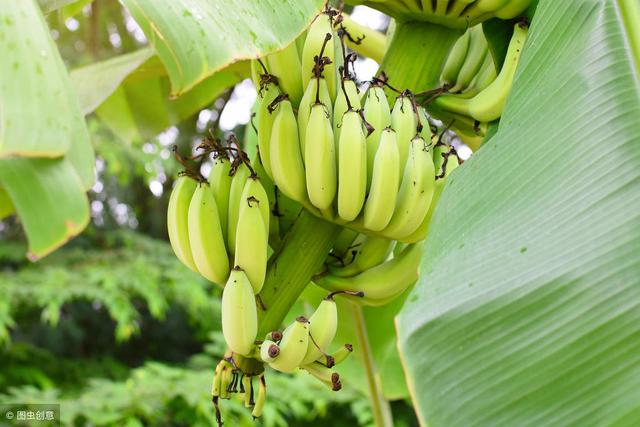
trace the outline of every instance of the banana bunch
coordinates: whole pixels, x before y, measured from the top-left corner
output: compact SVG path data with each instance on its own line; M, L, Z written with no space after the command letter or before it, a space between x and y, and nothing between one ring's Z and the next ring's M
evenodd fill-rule
M257 419L261 416L266 400L266 380L263 372L257 373L246 373L236 365L234 359L230 357L224 357L218 364L215 369L214 378L212 384L212 398L215 408L216 414L216 418L218 425L222 425L222 420L218 404L220 399L231 399L231 394L238 393L243 394L245 407L252 408L252 416ZM258 384L257 395L254 386L253 378L257 378Z
M367 0L356 2L379 10L384 13L403 20L423 20L453 28L465 28L495 17L502 19L513 19L525 11L532 0Z
M484 74L480 64L476 76L474 85L469 85L473 90L467 93L440 95L432 104L432 113L437 117L442 117L446 121L449 115L464 126L464 117L474 121L486 123L498 119L501 115L506 99L509 93L522 50L528 31L528 27L525 23L519 22L514 27L513 35L510 40L504 63L498 75L494 78L483 88L480 84L480 74ZM471 47L472 37L477 26L469 30L469 45L463 64L458 73L458 79L471 57L475 58L479 56ZM452 50L451 55L459 57L464 45L461 38ZM460 88L457 80L450 92ZM451 74L445 65L446 80ZM452 62L461 62L453 58ZM475 60L477 64L482 60ZM486 81L483 76L483 85ZM455 68L452 64L451 69Z

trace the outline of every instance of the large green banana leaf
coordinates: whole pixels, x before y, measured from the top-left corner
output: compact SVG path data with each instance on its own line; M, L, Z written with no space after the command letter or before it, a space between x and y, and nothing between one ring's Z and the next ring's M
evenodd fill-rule
M497 134L450 177L434 217L420 280L397 320L401 352L417 412L424 426L636 426L640 424L640 96L639 59L640 8L636 0L540 0L516 77Z

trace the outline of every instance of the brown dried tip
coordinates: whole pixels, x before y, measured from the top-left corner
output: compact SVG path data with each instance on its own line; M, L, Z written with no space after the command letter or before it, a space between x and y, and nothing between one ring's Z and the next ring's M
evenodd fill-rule
M337 391L341 390L342 386L341 382L339 381L336 383L332 384L332 391Z
M345 344L345 348L347 348L347 350L351 352L353 351L353 347L352 344Z
M296 318L296 321L303 323L308 323L308 321L304 316L300 316Z
M335 365L335 361L333 357L330 355L326 355L326 366L329 368L333 367Z
M282 332L278 331L274 331L271 333L271 337L273 341L280 341L282 338Z
M338 383L340 382L340 378L338 373L337 372L333 372L331 376L331 383L334 384Z
M268 355L273 358L277 357L279 355L280 349L276 344L271 344L269 348L268 349Z

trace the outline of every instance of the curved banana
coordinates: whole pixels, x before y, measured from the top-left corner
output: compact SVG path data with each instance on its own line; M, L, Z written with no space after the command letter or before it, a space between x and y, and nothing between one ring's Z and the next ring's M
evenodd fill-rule
M349 104L352 110L358 110L361 108L360 99L357 86L354 80L350 79L345 79L341 81L345 88L339 87L334 106L332 115L333 119L333 125L334 139L339 142L341 128L342 128L343 117L349 108Z
M396 100L391 115L391 126L396 132L396 137L400 163L399 178L402 178L403 169L404 169L408 154L410 142L417 133L417 119L410 97L405 95L400 95Z
M495 17L506 20L507 19L511 19L516 17L525 11L531 2L531 0L512 0L495 12Z
M303 50L301 63L302 65L302 83L303 87L307 87L309 82L314 75L313 71L315 66L315 62L314 57L319 56L327 34L331 34L331 39L326 44L321 56L329 58L331 63L325 66L323 75L326 80L331 99L335 99L336 95L337 81L337 76L335 64L336 58L335 46L334 44L336 38L332 26L332 19L327 13L322 13L316 17L308 30Z
M278 356L280 352L280 348L274 341L268 340L264 340L260 347L260 357L263 362L269 363L275 360Z
M242 268L249 279L255 294L259 293L264 283L268 257L268 237L270 215L268 198L264 189L257 178L249 177L246 182L241 198L237 227L234 264Z
M364 114L366 121L374 128L373 132L366 137L367 151L367 189L371 188L371 183L373 175L373 171L374 161L379 144L383 129L391 126L391 114L387 98L383 88L379 86L373 86L369 88L364 105Z
M227 239L229 202L229 196L232 178L230 174L231 167L229 158L219 156L214 158L212 168L209 177L210 186L213 193L218 211L222 232L226 242Z
M396 257L379 265L354 276L346 278L327 275L317 279L315 283L330 291L340 291L363 292L365 297L356 297L346 294L344 297L366 305L380 305L401 294L418 279L420 263L423 251L423 242L408 246Z
M333 364L337 365L344 361L348 356L352 354L353 350L353 346L350 344L346 344L340 348L330 355ZM322 357L318 361L321 363L325 363L321 361Z
M330 295L323 299L312 315L309 319L309 333L310 337L305 354L300 364L305 365L311 363L325 354L329 346L335 337L338 324L338 316L337 307L332 294L328 294Z
M488 50L482 65L480 69L467 88L457 96L469 98L474 96L491 84L492 81L496 79L497 73L491 52Z
M339 391L342 386L339 374L322 364L317 362L312 362L308 364L304 364L301 368L305 370L310 374L323 383L329 387L334 391Z
M308 196L312 204L322 210L330 208L336 195L337 185L336 158L333 134L331 124L326 107L322 104L314 104L311 108L309 120L306 130L305 158L314 160L306 162L306 183Z
M283 91L288 94L289 98L293 104L297 105L300 101L303 94L304 87L302 82L301 67L301 63L299 58L295 40L283 49L267 56L267 60L270 72L278 78L278 82Z
M416 137L411 141L410 154L406 164L403 178L398 195L395 211L389 225L383 230L383 234L391 238L400 239L416 230L424 218L431 202L434 190L435 172L432 156L427 144L421 137Z
M177 179L169 199L167 211L167 226L169 239L173 250L177 258L185 265L195 272L198 272L197 268L194 261L189 240L188 225L188 215L190 203L197 186L196 181L186 176L182 176Z
M298 122L298 129L302 158L305 159L306 135L306 131L310 115L311 107L317 100L326 107L330 115L332 114L332 104L325 78L317 78L313 77L309 82L298 108L298 114L297 118Z
M227 246L230 254L235 254L236 233L242 194L243 193L245 184L251 173L250 171L244 163L241 163L237 168L232 178L230 188L228 205L229 209L228 213L227 232Z
M270 82L263 86L258 92L258 97L259 103L256 116L257 125L258 143L262 164L269 177L273 178L270 158L271 154L270 145L271 141L272 129L276 115L270 108L271 103L281 94L280 89L275 84Z
M525 24L519 23L515 25L513 34L509 44L504 63L496 79L482 91L475 96L469 99L460 98L454 95L446 95L438 97L433 104L436 108L440 108L452 112L469 116L476 120L483 122L489 122L498 119L501 115L507 97L510 91L523 46L527 36L528 28Z
M442 85L452 86L455 84L457 77L466 57L469 45L470 31L466 31L454 44L448 55L440 77L440 81Z
M212 189L208 183L201 183L195 191L191 200L188 212L188 224L189 238L193 259L199 273L209 280L223 286L229 276L229 261L216 202Z
M294 200L302 202L307 200L305 173L298 134L298 127L291 103L287 99L277 104L275 118L272 129L270 148L270 155L272 167L272 177L278 188L283 193Z
M255 418L259 418L262 414L262 413L266 399L266 382L264 377L264 373L261 373L258 378L259 385L257 398L256 398L254 407L252 411L252 416Z
M353 255L352 261L344 267L339 267L331 265L329 267L330 274L340 277L348 277L353 276L382 263L386 260L392 252L395 245L396 241L380 237L361 235L354 245L356 248Z
M367 157L365 136L362 126L362 120L358 112L349 109L344 115L338 148L339 153L338 160L338 191L337 200L338 214L344 221L352 221L357 217L362 209L365 200L367 175L366 168Z
M254 293L249 279L243 270L237 267L234 267L223 290L221 306L222 322L222 330L226 343L233 352L243 355L249 355L253 348L257 332L258 321L257 318L257 310Z
M485 57L488 47L487 42L483 33L482 25L477 25L468 30L470 34L469 45L465 60L459 72L454 85L448 91L452 93L459 92L467 87L480 68Z
M253 390L252 377L245 374L242 378L243 391L240 392L244 392L244 406L248 408L253 406L254 402L252 401L253 397Z
M371 184L369 192L364 208L363 223L365 228L374 231L379 231L385 228L392 218L396 203L399 186L401 170L396 133L391 128L387 128L382 131L378 148L373 165L373 171Z
M280 352L276 358L268 365L281 372L292 372L298 367L305 356L307 350L309 339L309 325L306 318L300 316L290 325L284 330L282 339L279 344Z
M453 17L458 17L468 6L476 1L477 0L454 0L452 4L448 9L447 14Z

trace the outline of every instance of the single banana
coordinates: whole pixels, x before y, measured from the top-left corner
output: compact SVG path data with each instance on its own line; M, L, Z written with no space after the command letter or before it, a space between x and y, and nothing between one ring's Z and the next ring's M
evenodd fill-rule
M396 132L396 139L397 141L400 165L399 174L399 178L402 178L403 169L404 169L408 154L410 142L417 133L417 122L416 115L410 97L405 95L401 95L396 100L391 115L391 126Z
M196 189L191 200L188 212L188 226L189 238L193 259L199 273L209 280L222 286L227 280L229 273L229 261L226 249L221 223L213 190L208 183L201 183Z
M340 364L343 361L353 352L353 346L350 344L346 344L340 348L330 355L330 359L332 363L332 366ZM326 358L323 356L316 360L320 363L325 364L325 366L329 366L326 363Z
M363 292L365 297L355 297L348 294L342 295L347 299L367 305L380 305L399 295L416 281L419 276L420 261L423 253L423 242L408 246L396 257L379 265L354 276L346 278L327 275L318 279L315 283L330 291L340 291Z
M496 17L504 20L511 19L517 17L527 9L531 2L531 0L512 0L494 13Z
M186 176L182 176L177 179L169 199L167 213L167 226L169 239L174 252L179 260L193 271L198 272L197 268L194 261L189 240L188 225L188 215L190 202L197 186L196 181Z
M336 37L333 31L332 24L332 19L327 13L320 13L315 19L309 28L303 49L302 60L302 83L303 87L308 87L309 82L314 75L313 71L316 63L314 58L320 55L327 34L331 34L331 38L327 43L321 55L328 58L332 62L325 66L323 75L327 83L328 90L332 100L336 98L337 78L335 65L336 55L334 41Z
M515 25L513 34L509 44L504 63L496 79L482 91L472 98L467 99L458 97L454 95L446 95L438 97L433 103L434 107L446 110L455 113L466 115L476 120L483 122L489 122L498 119L501 115L506 99L509 94L522 49L527 36L528 28L525 24L519 23Z
M326 353L336 334L338 323L338 316L337 307L332 294L330 294L324 299L323 299L315 311L309 319L309 333L310 337L305 354L300 364L305 365L311 363Z
M436 0L436 5L434 13L437 15L446 15L449 4L449 0Z
M266 399L266 382L264 377L264 373L261 373L258 378L259 385L258 389L258 393L253 410L252 411L252 416L255 418L259 418L262 414L262 413Z
M338 148L339 153L338 160L338 194L337 198L338 214L344 221L352 221L359 215L364 203L366 192L367 171L366 170L367 163L366 141L361 118L358 112L349 109L344 115Z
M245 184L251 173L250 171L244 163L241 163L237 168L232 178L230 188L228 205L229 209L228 213L227 232L227 244L229 253L235 254L236 233L242 194L243 193Z
M280 352L280 348L279 348L278 344L273 341L269 340L264 340L260 347L260 357L263 362L269 363L275 360L278 356Z
M214 373L214 377L212 383L212 389L211 393L212 397L218 397L220 396L221 386L221 373L223 364L222 363L224 360L217 364Z
M343 116L348 109L349 104L352 110L358 110L361 108L360 99L357 86L354 80L350 79L343 80L344 89L339 86L333 110L333 125L334 139L339 142L340 133L342 126Z
M466 31L454 44L448 55L440 77L440 81L442 85L452 86L455 84L457 77L466 57L469 45L470 35L470 31Z
M280 237L279 218L276 214L277 196L279 192L273 182L269 177L264 169L258 152L256 152L250 162L255 173L259 179L264 190L268 197L269 204L268 208L270 215L269 224L269 241L272 246L280 243Z
M374 231L379 231L385 228L391 219L395 208L399 185L399 177L401 172L400 163L396 133L390 128L385 128L381 134L380 141L373 165L373 172L370 190L364 207L363 224L365 228Z
M469 45L465 60L456 78L455 83L449 90L452 93L458 92L466 88L477 73L481 66L488 49L488 45L482 30L482 25L477 25L468 30L470 34Z
M389 225L382 231L386 237L398 239L410 234L417 229L427 212L434 192L435 171L432 156L427 144L421 137L416 137L411 141L410 154L406 164L404 174L398 195L395 211Z
M476 1L477 0L454 0L449 8L447 12L450 16L454 17L458 17L468 6Z
M322 104L314 104L311 108L309 120L306 130L305 158L314 160L306 162L306 182L307 190L311 203L321 210L328 209L332 204L336 194L337 186L336 156L331 122L326 107Z
M306 135L306 131L310 115L311 107L318 100L328 109L330 116L332 113L332 105L326 81L324 78L317 78L313 77L309 82L298 108L298 114L297 118L298 122L298 129L302 158L305 159Z
M258 178L248 177L241 198L237 227L234 264L241 267L249 279L255 294L259 293L264 283L268 256L268 235L270 215L268 197Z
M295 41L293 41L288 46L281 50L267 56L267 61L269 65L270 73L274 75L278 78L279 85L284 92L288 94L289 98L293 104L298 105L303 94L304 87L302 83L301 67L301 63L299 58Z
M270 147L270 155L272 167L272 176L279 190L287 196L296 201L303 202L307 200L305 176L305 172L300 146L298 134L298 127L291 103L288 100L284 100L277 105L276 109L275 118L272 129Z
M260 86L261 77L260 77L263 72L263 70L257 60L251 60L250 62L251 76L252 81L256 90L258 90Z
M244 375L242 379L242 384L244 391L244 406L248 408L253 406L254 402L252 401L253 397L253 393L252 376Z
M301 367L317 379L329 387L334 391L339 391L342 386L339 374L322 364L317 362L313 362L308 364L305 364Z
M220 387L220 398L225 399L229 399L230 388L233 377L233 368L228 362L223 365L221 372Z
M270 158L271 154L270 146L271 142L272 129L276 114L270 108L271 103L281 94L280 89L275 84L270 82L263 86L258 92L258 105L256 117L257 123L258 145L263 166L269 177L273 178Z
M222 232L226 242L227 240L229 201L229 196L232 179L230 175L231 166L229 160L225 157L219 156L214 158L212 168L209 177L210 186L213 193L218 211Z
M253 288L245 272L240 267L235 267L231 271L229 278L223 290L221 307L222 321L222 330L226 343L233 352L243 355L249 355L253 348L257 332L258 321L257 318L257 308Z
M354 246L353 254L353 258L346 260L351 262L345 266L341 267L330 265L329 270L330 274L340 277L348 277L353 276L382 263L386 260L392 252L395 245L396 241L380 237L360 235Z
M292 372L298 367L305 356L307 350L309 339L309 325L306 318L300 316L290 325L284 330L282 339L279 344L280 352L276 358L268 365L281 372Z
M391 125L391 114L387 98L383 88L379 86L374 86L369 88L364 105L364 115L366 120L375 130L366 137L367 151L367 189L371 188L371 183L373 175L374 160L377 152L383 130Z

